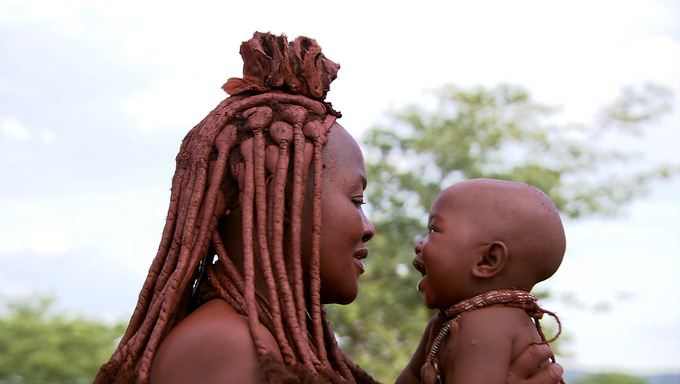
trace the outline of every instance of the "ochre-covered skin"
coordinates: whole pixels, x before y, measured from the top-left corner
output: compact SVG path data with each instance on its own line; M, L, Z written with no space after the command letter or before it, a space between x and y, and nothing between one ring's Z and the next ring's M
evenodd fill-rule
M240 47L244 62L244 77L229 79L223 87L230 95L185 136L177 156L169 209L159 248L143 287L136 308L118 348L96 376L95 383L255 383L266 382L307 383L372 383L372 379L343 354L338 345L323 308L326 303L350 303L356 298L363 260L368 254L366 246L375 230L362 211L366 174L362 154L356 141L334 120L341 115L324 100L331 81L336 77L339 66L325 57L315 40L301 36L289 44L285 36L257 33ZM528 351L524 362L513 365L519 374L513 384L535 374L538 359ZM423 352L423 346L416 353L416 365ZM548 384L552 380L535 381Z

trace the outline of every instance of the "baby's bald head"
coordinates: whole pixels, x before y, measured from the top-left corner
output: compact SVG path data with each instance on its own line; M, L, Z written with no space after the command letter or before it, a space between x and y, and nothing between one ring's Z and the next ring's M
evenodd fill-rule
M437 200L445 199L449 212L467 223L469 240L479 245L501 242L507 247L508 261L502 275L512 281L517 281L516 287L528 290L535 284L552 276L560 265L564 255L566 244L563 226L557 208L549 197L543 192L529 184L493 179L472 179L455 184L442 192Z

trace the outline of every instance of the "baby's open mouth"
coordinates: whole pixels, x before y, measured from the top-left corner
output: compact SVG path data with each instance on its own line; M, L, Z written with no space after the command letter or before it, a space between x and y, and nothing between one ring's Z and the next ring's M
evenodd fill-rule
M426 274L426 270L425 266L422 262L422 261L417 258L415 258L412 263L415 269L419 271L423 276Z

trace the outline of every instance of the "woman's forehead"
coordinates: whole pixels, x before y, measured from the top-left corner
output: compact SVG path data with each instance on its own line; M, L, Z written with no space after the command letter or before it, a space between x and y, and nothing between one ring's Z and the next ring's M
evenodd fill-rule
M363 154L357 142L346 129L336 122L331 128L329 133L328 142L324 148L323 154L324 166L328 169L340 166L340 167L357 166L363 169L364 165Z

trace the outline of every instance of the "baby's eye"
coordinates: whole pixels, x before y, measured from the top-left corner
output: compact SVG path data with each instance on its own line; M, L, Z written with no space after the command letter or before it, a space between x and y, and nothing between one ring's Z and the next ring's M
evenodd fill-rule
M435 232L436 230L435 228L430 226L429 228L428 226L428 234L431 233Z

